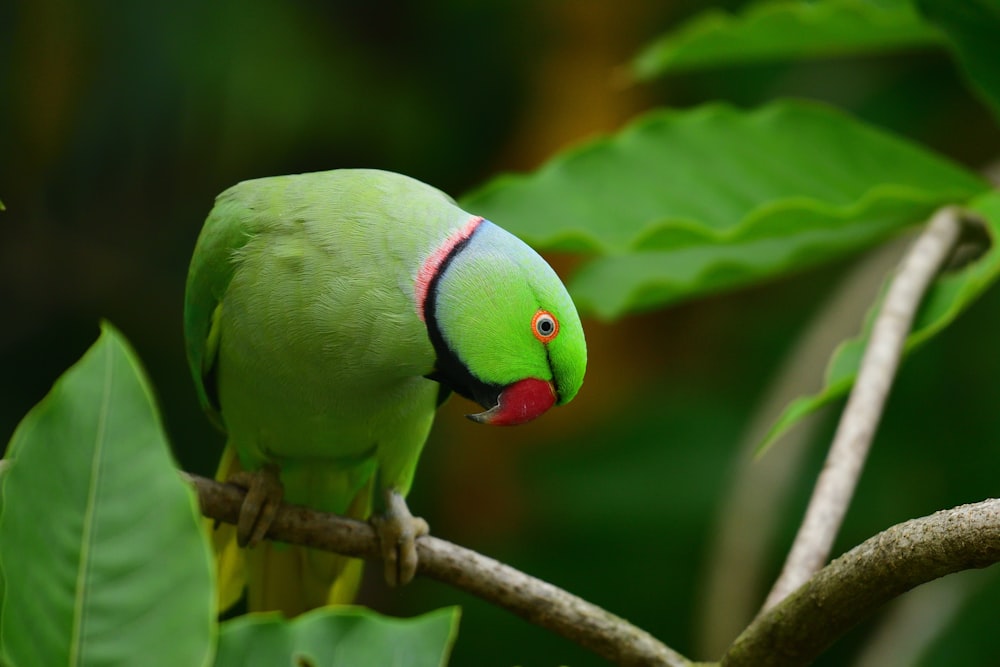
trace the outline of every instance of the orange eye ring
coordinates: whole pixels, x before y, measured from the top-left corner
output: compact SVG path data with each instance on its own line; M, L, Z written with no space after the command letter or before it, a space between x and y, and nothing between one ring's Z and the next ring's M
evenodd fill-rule
M531 329L534 336L542 343L548 343L558 335L559 331L559 323L556 317L548 311L540 308L534 315L531 322Z

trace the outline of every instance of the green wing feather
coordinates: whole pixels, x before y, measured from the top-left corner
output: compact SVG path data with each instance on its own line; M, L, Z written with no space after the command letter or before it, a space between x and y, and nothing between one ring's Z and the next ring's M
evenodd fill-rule
M251 237L245 227L238 192L234 187L220 195L199 237L189 270L185 298L184 323L187 358L195 383L199 402L214 424L224 431L214 379L219 342L220 305L235 270L232 257Z

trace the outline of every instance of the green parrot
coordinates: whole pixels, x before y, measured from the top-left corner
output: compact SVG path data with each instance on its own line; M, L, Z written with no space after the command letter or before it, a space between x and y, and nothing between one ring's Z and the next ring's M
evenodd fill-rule
M404 502L437 408L452 391L484 407L469 418L485 424L510 425L527 422L576 396L586 371L586 345L579 316L564 286L550 266L521 240L483 218L466 213L446 194L407 176L378 170L346 169L245 181L225 191L217 199L196 244L187 281L184 322L187 353L202 407L228 437L218 475L249 488L238 525L214 527L222 610L240 598L245 585L250 610L278 609L290 616L321 605L351 602L361 577L361 560L262 540L281 500L373 522L381 540L388 583L407 583L416 570L415 538L427 532L427 524L411 515Z

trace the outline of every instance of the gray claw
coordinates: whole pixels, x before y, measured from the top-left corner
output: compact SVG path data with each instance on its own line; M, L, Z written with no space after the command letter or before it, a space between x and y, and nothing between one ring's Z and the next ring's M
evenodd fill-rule
M372 517L372 522L380 538L384 563L385 578L388 584L393 587L408 584L415 575L418 563L416 539L429 533L429 527L425 519L413 517L402 495L393 489L386 492L386 509L384 515Z
M284 491L279 475L277 467L273 465L266 465L255 471L239 471L232 474L226 481L248 490L240 510L237 525L237 543L242 547L252 547L262 541L270 527L282 502Z

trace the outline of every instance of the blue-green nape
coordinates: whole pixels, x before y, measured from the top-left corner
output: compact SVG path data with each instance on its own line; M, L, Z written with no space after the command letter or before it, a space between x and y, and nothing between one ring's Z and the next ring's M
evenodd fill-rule
M434 378L486 408L486 412L469 416L479 422L500 425L520 424L538 417L555 404L564 404L573 398L581 386L586 364L586 346L582 327L575 308L561 281L544 259L522 241L491 222L483 220L442 264L427 294L425 313L429 334L438 355Z

